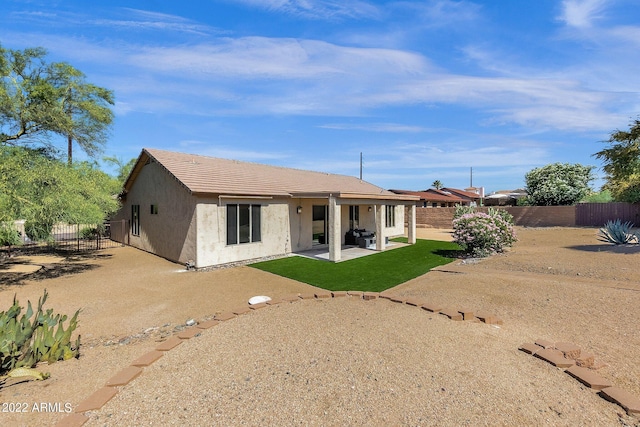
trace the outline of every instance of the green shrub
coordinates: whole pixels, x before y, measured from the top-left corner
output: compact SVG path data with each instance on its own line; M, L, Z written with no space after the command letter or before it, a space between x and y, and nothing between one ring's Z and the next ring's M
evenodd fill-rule
M613 201L613 196L609 190L603 190L599 192L594 192L585 197L581 202L592 203L608 203Z
M51 235L53 224L46 224L30 221L25 222L25 232L28 237L33 241L50 241L52 236Z
M70 320L68 327L64 329L64 323L67 319L67 315L53 314L52 308L44 311L43 307L49 295L45 289L43 297L39 299L37 310L35 314L29 300L26 312L20 317L23 308L19 304L14 295L13 304L6 312L0 312L0 375L21 367L32 368L39 362L45 361L50 364L62 360L78 357L80 344L80 336L77 337L74 344L71 343L71 336L77 325L78 310Z
M100 229L97 227L84 227L80 232L80 238L85 239L95 239L100 233Z
M453 220L453 226L454 230L453 235L454 242L460 245L467 254L478 257L485 257L503 251L517 241L516 233L513 227L513 218L506 210L491 209L486 213L478 212L466 213Z
M2 223L0 226L0 246L13 246L17 245L21 243L20 235L18 231L14 228L9 225Z

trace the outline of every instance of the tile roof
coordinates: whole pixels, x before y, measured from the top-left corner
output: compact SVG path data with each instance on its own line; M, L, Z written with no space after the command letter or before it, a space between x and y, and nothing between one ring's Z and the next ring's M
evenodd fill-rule
M202 194L260 196L293 196L300 197L317 195L323 197L333 194L341 197L394 199L399 200L411 200L415 198L395 194L365 181L350 176L318 172L212 157L153 149L143 149L136 165L125 183L125 191L129 190L139 172L147 161L155 161L160 165L193 194Z
M448 194L443 191L434 189L429 189L421 191L397 190L389 190L397 194L412 195L417 196L421 200L425 201L440 202L450 202L454 203L463 201L463 199L457 196L452 194Z
M481 198L479 194L472 192L464 190L454 188L450 188L446 187L441 190L447 191L455 195L462 197L473 199L479 199Z

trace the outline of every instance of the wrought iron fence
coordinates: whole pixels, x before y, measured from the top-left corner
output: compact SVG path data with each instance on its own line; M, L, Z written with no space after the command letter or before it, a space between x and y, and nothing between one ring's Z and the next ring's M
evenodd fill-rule
M23 221L16 221L16 228L21 236L22 246L26 248L33 247L49 247L57 250L70 251L85 251L98 250L121 246L124 244L111 239L111 225L109 222L102 224L64 224L60 223L53 226L50 234L47 238L35 241L31 239L25 231Z
M74 251L83 251L98 250L121 246L122 244L111 239L111 228L109 223L95 225L79 224L57 224L52 228L51 238L52 244L56 249Z

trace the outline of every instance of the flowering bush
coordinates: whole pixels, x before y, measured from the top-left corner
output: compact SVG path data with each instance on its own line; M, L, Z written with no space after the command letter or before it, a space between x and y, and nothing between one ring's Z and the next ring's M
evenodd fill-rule
M505 248L510 247L517 239L516 234L513 228L513 220L511 215L507 211L490 209L488 213L476 212L470 213L466 213L453 220L453 226L454 230L453 235L454 241L462 247L465 252L473 256L481 257L485 257L499 252L503 252Z

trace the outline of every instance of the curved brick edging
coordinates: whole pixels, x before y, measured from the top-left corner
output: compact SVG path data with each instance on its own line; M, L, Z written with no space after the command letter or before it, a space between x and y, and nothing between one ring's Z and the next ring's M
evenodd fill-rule
M596 364L594 356L590 354L582 353L581 348L572 343L562 342L554 342L538 338L535 343L524 343L518 349L523 352L545 361L563 370L578 381L590 388L597 391L599 396L620 406L630 415L640 416L640 398L614 385L608 380L593 371L605 366L601 364Z
M163 357L164 353L178 346L186 340L198 336L205 330L243 314L273 305L299 301L305 299L322 299L346 297L358 298L366 301L381 298L389 301L419 308L429 312L441 314L454 321L472 321L495 325L503 324L502 320L491 314L479 312L475 313L468 309L458 309L444 308L419 298L398 296L394 294L385 292L337 291L326 291L320 290L313 293L294 294L288 295L280 299L254 305L244 305L232 310L215 315L214 318L185 329L158 344L155 349L146 353L109 379L103 387L78 404L73 413L60 420L56 425L62 427L79 427L85 424L89 419L85 412L100 409L119 392L119 387L128 384L143 373L144 369ZM633 400L633 395L629 399L628 393L615 387L602 388L601 393L607 393L603 397L616 402L632 413L640 412L640 403ZM545 349L538 344L541 340L534 344L524 344L520 349L531 354L539 354L536 348ZM578 371L576 375L586 379L591 384L601 383L584 376ZM525 350L525 346L532 352Z

